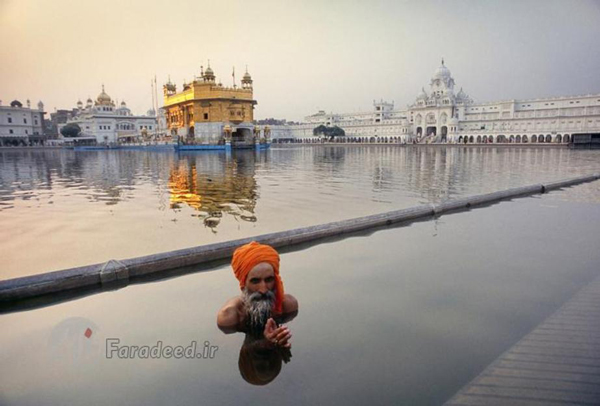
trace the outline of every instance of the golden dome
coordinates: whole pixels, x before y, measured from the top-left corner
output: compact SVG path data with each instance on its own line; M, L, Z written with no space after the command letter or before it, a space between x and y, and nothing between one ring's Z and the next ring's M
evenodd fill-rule
M112 101L109 95L105 93L104 85L102 85L102 91L98 96L96 102L101 105L108 105L112 104Z

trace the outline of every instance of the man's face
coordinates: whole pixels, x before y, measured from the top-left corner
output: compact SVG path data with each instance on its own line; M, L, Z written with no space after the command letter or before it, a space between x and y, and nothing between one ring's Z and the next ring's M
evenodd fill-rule
M260 263L253 268L249 273L242 294L242 298L248 318L248 323L251 330L257 332L262 332L267 321L271 316L272 309L275 299L275 274L272 266L267 263Z
M275 286L275 273L273 268L270 264L263 262L258 264L250 271L246 280L246 288L249 293L260 292L258 293L265 294L270 291L273 291Z

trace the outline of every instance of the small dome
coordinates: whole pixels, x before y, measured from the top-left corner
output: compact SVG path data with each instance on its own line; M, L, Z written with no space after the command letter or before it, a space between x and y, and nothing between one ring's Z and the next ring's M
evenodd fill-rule
M210 61L209 61L207 69L204 71L203 78L205 81L214 82L216 78L214 72L210 66Z
M122 107L126 107L126 105L125 101L122 101L120 105Z
M422 89L418 96L417 95L417 100L426 99L427 99L428 96L427 95L423 87Z
M80 100L78 100L77 105L77 107L81 108L83 105L82 101Z
M11 108L12 107L16 107L20 108L22 107L22 103L17 100L15 100L10 103Z
M243 77L243 80L251 80L251 75L246 71Z

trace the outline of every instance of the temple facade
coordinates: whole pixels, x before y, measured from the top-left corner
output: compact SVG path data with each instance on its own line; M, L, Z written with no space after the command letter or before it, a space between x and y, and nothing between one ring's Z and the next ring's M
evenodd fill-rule
M254 116L254 106L258 103L253 97L253 82L250 74L246 71L241 81L241 86L226 87L216 81L215 73L209 64L205 71L201 66L201 74L189 83L183 83L183 89L178 92L175 84L170 81L163 86L164 94L164 108L167 128L169 133L184 143L202 145L223 145L228 142L232 145L252 144L258 138L263 138L268 135L268 130L262 129L253 124Z
M395 109L393 104L384 101L374 102L372 111L360 113L328 114L323 111L305 118L303 124L292 126L280 126L272 128L273 138L298 139L315 142L312 130L319 125L337 126L345 130L348 142L438 143L568 143L573 134L600 133L600 94L519 100L515 99L484 103L476 103L461 87L457 93L454 79L443 61L431 78L427 91L424 86L413 103L405 109Z
M37 105L37 109L32 108L30 100L27 100L25 107L19 100L14 100L7 106L3 106L0 100L0 146L18 146L43 145L46 139L44 135L44 130L43 126L44 120L44 104L40 101Z

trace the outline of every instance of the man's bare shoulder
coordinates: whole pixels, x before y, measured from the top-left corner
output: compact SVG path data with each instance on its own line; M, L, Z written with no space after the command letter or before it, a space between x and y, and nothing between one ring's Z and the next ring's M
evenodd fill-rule
M241 297L237 296L228 300L219 311L217 317L217 324L222 330L236 328L240 322L240 312L243 305Z
M293 296L289 294L285 294L283 300L283 313L290 313L297 312L298 310L298 303L297 299Z
M242 298L239 296L235 296L226 301L227 302L223 305L222 309L229 308L240 308L242 305Z

